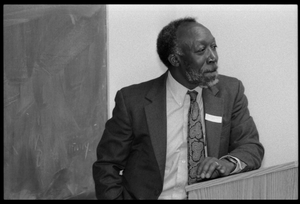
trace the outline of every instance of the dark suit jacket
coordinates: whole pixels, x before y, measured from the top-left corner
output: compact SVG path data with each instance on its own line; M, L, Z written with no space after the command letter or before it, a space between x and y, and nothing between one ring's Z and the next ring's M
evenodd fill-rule
M118 91L115 98L115 105L112 118L107 121L104 132L97 148L97 160L93 165L93 174L95 183L96 195L97 199L157 199L162 192L166 158L166 137L167 133L166 120L166 84L167 72L156 79L136 85L129 86ZM229 154L238 158L248 165L243 171L247 171L259 168L264 154L264 149L259 140L259 136L254 122L252 118L249 114L247 98L244 94L244 88L241 82L235 78L219 75L219 83L211 88L203 89L202 95L204 103L204 112L216 116L222 116L222 123L217 123L209 121L205 121L206 131L208 146L208 156L219 158L224 155ZM120 170L124 170L122 175L120 175Z

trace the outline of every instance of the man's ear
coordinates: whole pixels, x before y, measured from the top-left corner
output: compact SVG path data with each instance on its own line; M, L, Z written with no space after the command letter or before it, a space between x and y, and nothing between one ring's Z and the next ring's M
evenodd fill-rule
M177 56L174 54L170 54L168 57L168 61L170 62L172 66L177 67L179 66L179 62Z

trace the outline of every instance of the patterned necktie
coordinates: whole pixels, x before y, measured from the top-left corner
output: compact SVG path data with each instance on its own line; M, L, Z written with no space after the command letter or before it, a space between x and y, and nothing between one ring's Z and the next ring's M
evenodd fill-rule
M187 141L188 147L188 183L189 185L194 183L198 180L196 179L197 173L197 168L200 163L204 158L205 157L204 148L204 140L202 131L202 127L200 119L200 111L199 106L196 100L198 92L194 91L187 91L190 96L190 105L188 117L188 137Z

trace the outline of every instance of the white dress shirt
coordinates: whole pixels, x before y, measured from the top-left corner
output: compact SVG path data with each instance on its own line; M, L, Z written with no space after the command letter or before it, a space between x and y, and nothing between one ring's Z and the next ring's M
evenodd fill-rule
M190 105L190 97L187 93L188 89L176 81L172 76L170 72L168 72L167 82L166 86L167 90L166 96L167 106L167 144L166 161L164 181L163 186L163 190L158 199L185 199L187 196L185 189L188 180L187 157L187 135L188 113ZM204 115L202 96L202 88L196 87L194 90L198 92L197 98L196 100L199 105L204 138L205 134ZM246 166L242 164L241 161L236 158L232 158L237 162L236 169L231 173L237 173ZM231 158L233 156L228 156Z

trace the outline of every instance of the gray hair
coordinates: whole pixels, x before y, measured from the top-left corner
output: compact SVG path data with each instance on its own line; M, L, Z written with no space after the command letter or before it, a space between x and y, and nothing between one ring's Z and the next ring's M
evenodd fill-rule
M178 28L181 24L186 23L196 23L196 19L191 17L184 17L186 18L181 18L173 21L171 22L162 29L159 34L157 40L157 52L161 60L164 64L166 66L169 68L171 65L168 59L169 55L172 54L181 54L181 50L179 49L176 34Z

